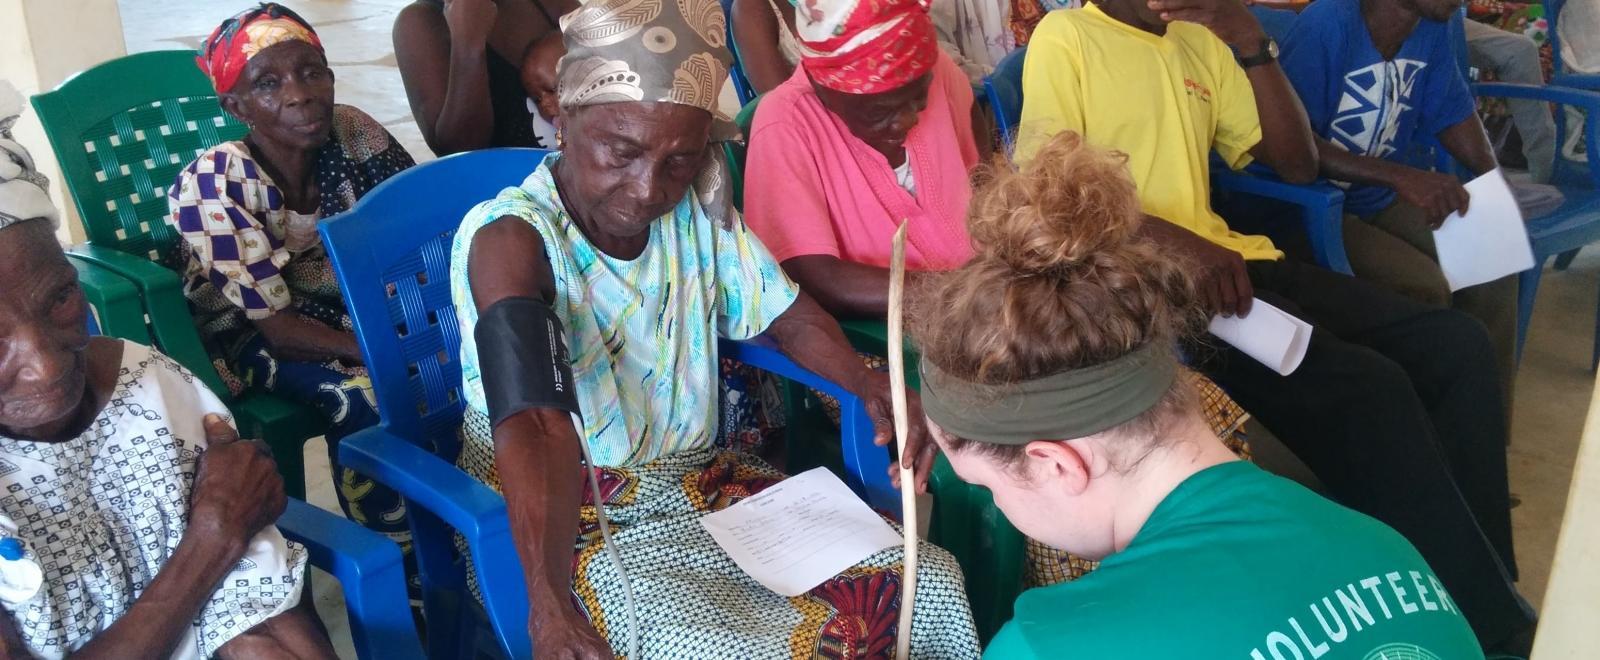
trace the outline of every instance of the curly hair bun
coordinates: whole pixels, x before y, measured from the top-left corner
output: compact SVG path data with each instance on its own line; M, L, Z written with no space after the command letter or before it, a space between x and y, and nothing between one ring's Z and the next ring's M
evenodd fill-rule
M1076 133L1058 133L1020 172L1003 163L980 171L967 216L975 257L963 267L932 280L914 311L914 334L925 357L953 375L982 383L1001 384L1097 364L1120 356L1150 341L1168 341L1204 326L1204 315L1198 311L1194 288L1182 264L1163 256L1137 233L1144 218L1124 155L1089 145Z

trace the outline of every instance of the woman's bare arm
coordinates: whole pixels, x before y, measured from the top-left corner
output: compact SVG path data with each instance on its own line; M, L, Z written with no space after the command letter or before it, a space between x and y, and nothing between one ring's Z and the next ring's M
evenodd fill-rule
M534 408L509 416L494 429L495 465L506 500L513 538L522 564L530 602L530 632L538 649L550 649L552 658L611 658L610 649L585 617L571 605L572 547L578 532L584 482L584 468L579 435L567 411ZM506 297L529 297L549 303L555 302L555 282L539 233L518 217L507 216L481 228L473 238L468 260L474 306L481 312Z

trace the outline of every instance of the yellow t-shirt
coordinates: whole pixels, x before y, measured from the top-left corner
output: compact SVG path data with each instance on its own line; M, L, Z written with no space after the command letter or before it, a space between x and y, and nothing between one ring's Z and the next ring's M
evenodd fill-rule
M1091 4L1082 9L1052 11L1039 25L1029 43L1023 78L1024 101L1016 154L1024 161L1052 135L1065 129L1079 132L1091 143L1125 152L1144 212L1168 220L1252 260L1275 260L1283 257L1267 237L1236 233L1209 207L1209 154L1214 147L1232 168L1241 168L1252 162L1248 151L1262 139L1253 88L1228 47L1201 25L1183 22L1170 23L1164 37L1151 34L1113 19Z

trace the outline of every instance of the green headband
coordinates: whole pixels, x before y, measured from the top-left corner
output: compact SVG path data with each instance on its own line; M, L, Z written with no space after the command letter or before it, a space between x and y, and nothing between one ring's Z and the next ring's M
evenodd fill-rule
M924 358L920 362L922 407L926 416L945 431L963 439L994 444L1019 445L1038 440L1064 440L1085 437L1119 426L1154 407L1172 386L1178 370L1169 346L1162 342L1152 342L1116 359L1090 367L1070 370L1007 386L980 385L951 376Z

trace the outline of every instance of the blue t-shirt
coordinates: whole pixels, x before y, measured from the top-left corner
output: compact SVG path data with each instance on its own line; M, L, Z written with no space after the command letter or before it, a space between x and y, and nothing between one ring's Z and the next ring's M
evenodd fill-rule
M1300 16L1282 47L1281 65L1304 104L1314 133L1355 154L1398 161L1408 155L1416 138L1435 135L1471 116L1476 108L1452 46L1449 24L1422 18L1392 60L1384 60L1375 47L1361 15L1359 0L1320 0L1311 4ZM1390 188L1352 184L1347 189L1345 212L1363 216L1378 212L1393 202L1396 193Z

